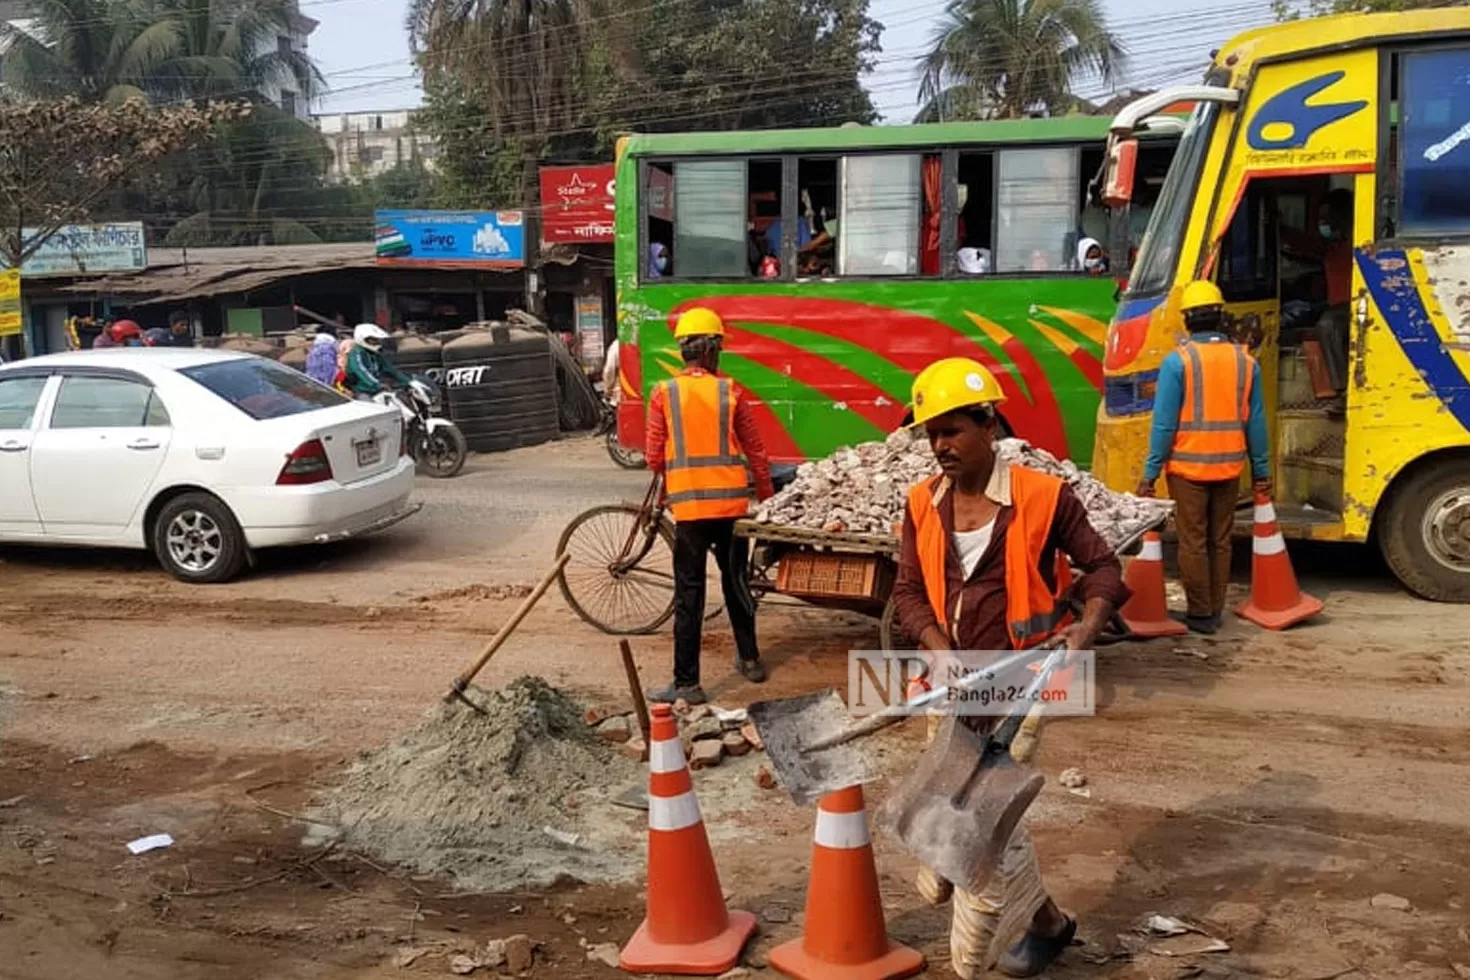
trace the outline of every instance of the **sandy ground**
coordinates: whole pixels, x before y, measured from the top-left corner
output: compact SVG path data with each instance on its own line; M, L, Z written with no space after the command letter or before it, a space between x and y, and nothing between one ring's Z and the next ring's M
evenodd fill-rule
M608 977L614 971L586 957L583 946L626 941L643 913L640 888L576 886L496 896L456 894L450 881L414 876L339 850L322 857L296 817L358 751L385 743L420 716L517 605L484 587L530 585L543 573L565 521L589 505L641 497L644 476L615 470L591 440L475 459L458 480L421 485L424 513L374 540L267 555L253 576L225 587L186 588L131 554L9 550L0 555L0 978L375 977L446 974L448 953L519 932L539 943L533 977ZM1292 548L1303 583L1328 604L1314 624L1279 636L1234 621L1216 638L1115 645L1099 652L1099 714L1050 725L1038 760L1050 783L1030 816L1050 889L1080 919L1082 939L1049 977L1470 978L1470 608L1424 604L1401 593L1366 548ZM800 933L812 814L755 785L755 755L696 776L729 899L764 919L747 961L760 972L769 947ZM707 640L706 686L725 705L845 683L844 651L876 642L870 619L784 605L763 609L759 632L774 677L759 693L731 672L729 633L717 619ZM554 589L479 679L488 687L534 672L592 703L622 709L628 702L614 642L573 618ZM909 884L914 865L890 840L876 838L891 934L925 951L935 975L948 974L947 910L922 907ZM1133 932L1152 911L1188 918L1229 944L1230 951L1182 958L1150 954ZM648 683L666 680L671 642L666 631L633 643ZM893 769L911 762L921 734L902 729L882 737L874 750ZM609 838L636 848L641 832L637 812L608 807ZM124 842L163 830L176 846L133 858ZM1088 773L1090 798L1067 793L1053 777L1073 765ZM425 950L406 968L395 965L403 949Z

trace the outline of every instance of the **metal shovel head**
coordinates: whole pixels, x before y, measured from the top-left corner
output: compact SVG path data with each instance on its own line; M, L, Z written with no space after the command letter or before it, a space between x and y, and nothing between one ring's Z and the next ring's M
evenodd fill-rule
M813 752L805 751L807 746L819 739L835 735L852 724L847 708L834 688L790 699L755 702L748 707L748 716L757 729L776 775L797 805L806 805L831 792L872 781L876 776L860 751L849 743Z
M1008 747L995 747L985 735L977 734L951 714L912 771L877 810L878 825L898 838L917 859L958 887L977 894L994 874L1018 823L1043 786L1045 778L1034 769L1013 762Z

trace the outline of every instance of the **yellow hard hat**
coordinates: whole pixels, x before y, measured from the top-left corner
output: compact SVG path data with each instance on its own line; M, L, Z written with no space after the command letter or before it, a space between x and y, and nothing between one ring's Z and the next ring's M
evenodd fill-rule
M960 408L985 405L996 405L1005 401L1005 395L995 376L983 365L973 359L956 357L941 360L929 365L916 377L912 387L912 401L913 425L920 425L931 419Z
M1223 306L1224 302L1223 296L1218 286L1214 282L1207 280L1196 280L1187 284L1184 288L1181 300L1181 312L1187 312L1198 309L1214 306Z
M676 340L700 336L725 336L725 329L721 317L713 310L703 307L694 307L681 314L675 326L674 335Z

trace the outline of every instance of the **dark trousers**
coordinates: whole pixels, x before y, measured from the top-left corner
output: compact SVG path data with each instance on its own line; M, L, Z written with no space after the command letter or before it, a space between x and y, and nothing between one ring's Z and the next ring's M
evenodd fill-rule
M1324 311L1315 328L1315 332L1322 349L1323 361L1333 388L1339 394L1346 392L1347 382L1349 343L1349 308L1345 305L1340 305Z
M738 654L743 660L759 659L755 628L755 604L748 585L748 541L734 534L734 519L712 519L676 522L673 556L675 588L674 636L675 650L674 677L677 686L697 686L700 682L700 655L706 596L707 553L712 550L721 575L725 607L733 629Z
M1170 496L1175 502L1175 514L1179 575L1186 594L1188 616L1207 619L1223 612L1231 565L1231 539L1240 484L1238 480L1198 482L1171 474L1166 477Z

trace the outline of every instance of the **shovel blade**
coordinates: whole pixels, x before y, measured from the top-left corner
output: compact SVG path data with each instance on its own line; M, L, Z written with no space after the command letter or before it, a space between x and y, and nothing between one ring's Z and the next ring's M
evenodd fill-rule
M796 804L807 805L832 792L872 781L876 776L861 752L850 744L809 752L806 747L816 741L840 733L852 723L846 707L834 688L817 693L789 699L755 702L748 707L748 716L757 729L774 772Z
M878 811L878 824L899 839L916 858L956 886L978 894L995 872L1015 829L1044 784L1044 777L1032 768L1015 763L1006 751L987 751L988 739L973 732L953 716L946 719L933 743L927 749L915 768Z

